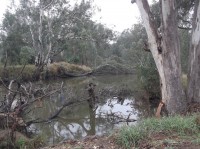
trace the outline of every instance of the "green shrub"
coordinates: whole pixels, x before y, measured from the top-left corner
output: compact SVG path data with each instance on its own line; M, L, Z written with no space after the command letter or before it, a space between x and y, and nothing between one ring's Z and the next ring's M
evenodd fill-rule
M18 139L20 140L17 140L16 144L20 149L24 149L25 147L26 141L22 139Z

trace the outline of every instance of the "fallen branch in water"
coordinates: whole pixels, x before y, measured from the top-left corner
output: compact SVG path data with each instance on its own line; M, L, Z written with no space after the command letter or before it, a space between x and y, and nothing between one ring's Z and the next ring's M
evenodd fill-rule
M69 106L73 105L77 104L75 105L82 103L82 102L86 102L88 100L83 100L79 101L69 101L65 103L65 104L52 114L47 119L43 120L38 119L38 118L34 120L32 120L26 123L27 126L29 126L34 123L42 123L49 122L54 119L57 118L64 108Z
M8 86L6 86L1 78L0 79L0 80L7 91L8 91L5 97L4 101L1 101L0 108L0 114L1 120L5 120L1 123L0 124L0 128L3 128L5 124L9 123L10 124L6 126L14 131L20 127L21 127L23 122L24 125L23 126L26 127L26 125L24 121L24 116L26 116L26 110L30 108L35 102L40 101L46 97L47 97L60 91L61 89L54 90L49 92L45 93L45 89L40 88L40 89L34 90L31 83L29 83L29 86L23 85L18 82L14 80L11 80ZM39 95L35 92L37 92L39 91ZM29 114L32 109L28 111ZM63 86L63 83L60 84L62 84L61 87ZM30 125L30 120L29 123Z
M128 126L129 121L130 122L134 122L138 120L135 119L132 119L130 118L131 114L130 112L128 116L122 115L120 114L122 113L114 112L110 112L112 113L107 114L109 113L103 113L102 112L103 116L107 117L107 119L109 119L113 122L111 123L117 124L126 122Z
M128 126L129 121L130 122L134 122L138 120L133 119L130 119L131 114L130 112L127 118L119 117L117 117L121 119L117 121L114 123L116 124L123 122L126 122Z
M62 110L66 107L74 104L84 102L88 100L83 100L81 101L69 101L67 102L60 108L50 117L49 116L48 120L51 120L57 117L58 117L58 116Z

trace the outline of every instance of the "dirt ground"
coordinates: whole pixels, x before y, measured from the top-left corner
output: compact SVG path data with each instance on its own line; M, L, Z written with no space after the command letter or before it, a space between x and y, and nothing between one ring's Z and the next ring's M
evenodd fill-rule
M63 144L58 144L54 146L51 146L43 148L44 149L120 149L120 148L116 143L116 142L113 137L103 136L88 136L81 140L69 140L65 142L61 143Z
M138 147L138 149L200 149L200 139L186 136L182 138L174 135L170 136L168 136L162 133L152 135L148 140L145 140L141 141ZM103 136L99 137L95 136L89 136L91 137L86 137L86 138L80 141L81 140L70 140L65 142L61 144L58 144L54 146L51 146L43 148L44 149L123 149L123 148L117 145L115 140L111 137ZM134 147L130 148L133 149L134 149Z
M149 140L144 140L141 142L140 143L138 148L141 149L200 149L200 142L199 138L194 138L194 136L181 136L181 137L177 135L173 134L169 136L170 135L165 134L162 132L151 135L148 139Z

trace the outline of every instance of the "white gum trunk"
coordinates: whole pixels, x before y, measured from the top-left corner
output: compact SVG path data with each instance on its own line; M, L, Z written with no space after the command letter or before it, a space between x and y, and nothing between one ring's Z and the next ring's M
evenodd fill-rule
M147 0L135 0L141 14L143 21L148 37L149 46L157 67L159 74L160 78L162 98L162 102L166 104L168 112L171 114L180 113L184 108L184 104L185 102L181 82L180 51L180 50L177 27L176 16L176 12L174 4L174 0L162 0L162 38L160 39L158 38L157 29L154 24L155 24L152 16L150 10Z
M47 54L46 54L44 63L46 64L50 64L50 54L52 51L52 35L53 37L52 26L51 18L48 12L48 29L50 36L49 34L49 39L48 50Z
M187 91L188 98L188 102L200 102L200 19L200 2L198 1L196 1L193 18L192 27L192 31L190 51L189 60L189 66L188 79L188 93Z

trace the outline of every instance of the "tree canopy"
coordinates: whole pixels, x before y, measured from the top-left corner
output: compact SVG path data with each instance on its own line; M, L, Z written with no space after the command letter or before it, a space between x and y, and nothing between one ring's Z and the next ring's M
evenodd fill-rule
M42 61L46 63L49 57L52 61L63 60L72 62L82 64L93 66L95 62L97 57L107 57L105 49L109 49L109 42L113 40L114 36L114 32L103 25L95 22L92 20L92 16L95 10L91 1L85 1L83 0L79 3L77 3L73 6L70 5L69 1L64 0L48 1L44 1L42 0L38 2L31 0L27 1L21 0L19 5L14 12L9 10L5 13L2 25L1 32L1 50L4 55L2 58L2 63L7 58L10 64L22 64L19 58L21 53L29 53L29 58L33 56L37 59L39 54ZM32 52L25 51L29 49L33 49ZM26 62L33 63L33 61L26 60Z

